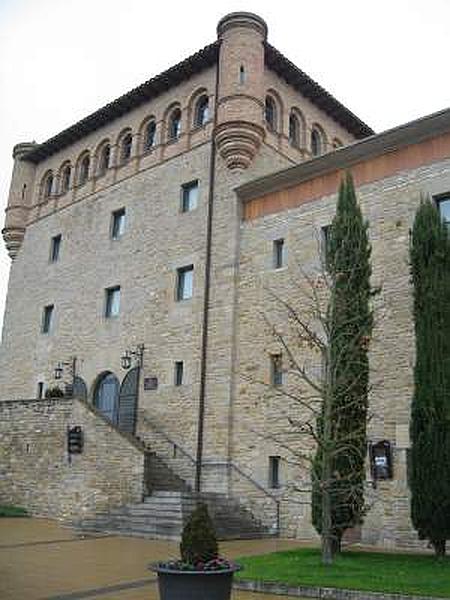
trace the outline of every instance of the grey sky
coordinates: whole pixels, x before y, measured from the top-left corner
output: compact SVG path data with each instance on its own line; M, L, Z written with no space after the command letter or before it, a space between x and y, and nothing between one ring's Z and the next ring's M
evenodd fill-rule
M210 2L195 0L187 2L156 2L147 0L0 0L0 211L6 204L12 166L11 149L16 142L35 140L41 142L118 96L186 57L215 39L215 27L220 17L234 10L246 10L258 13L268 22L271 43L378 132L401 123L450 106L450 79L448 72L450 29L450 0L444 0L296 0L259 0ZM2 244L0 251L0 312L2 316L10 261Z

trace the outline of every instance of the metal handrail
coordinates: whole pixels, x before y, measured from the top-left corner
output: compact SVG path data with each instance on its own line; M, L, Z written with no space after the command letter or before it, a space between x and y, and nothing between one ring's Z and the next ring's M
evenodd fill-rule
M195 466L196 462L195 458L186 450L163 431L156 426L149 418L142 414L143 419L150 427L152 429L157 433L163 436L167 442L174 446L178 450Z
M279 535L280 527L280 500L272 494L262 485L245 472L237 465L231 461L226 463L228 467L229 467L249 482L260 491L268 498L274 502L276 507L276 531ZM192 455L163 431L159 428L147 417L143 414L143 420L157 433L163 436L167 442L174 446L178 450L196 467L196 460Z

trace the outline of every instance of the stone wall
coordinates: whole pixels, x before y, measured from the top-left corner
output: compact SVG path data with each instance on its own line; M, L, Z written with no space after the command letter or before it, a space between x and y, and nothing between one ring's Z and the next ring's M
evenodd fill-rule
M74 399L50 399L46 400L21 400L0 402L0 504L11 504L24 507L34 515L45 516L71 521L127 503L142 501L143 491L144 453L137 443L119 433L85 403ZM84 448L81 454L67 454L67 427L81 426L84 437Z
M234 403L233 416L232 456L260 485L268 485L268 456L281 456L281 494L291 499L284 505L283 532L300 537L315 537L308 508L309 494L299 494L296 489L310 489L308 464L301 460L300 452L308 453L307 437L289 427L287 416L305 414L290 398L278 394L270 384L270 353L282 351L265 323L265 318L273 323L280 323L280 305L274 299L273 292L297 308L303 316L308 310L307 287L303 273L311 275L320 271L319 248L321 227L330 224L335 212L337 194L332 194L294 208L243 222L241 232L237 320L236 327L237 350L236 363L238 392ZM373 286L381 286L381 293L375 300L375 327L370 353L371 381L369 441L389 440L394 448L394 478L372 487L368 472L367 495L370 507L362 532L363 542L390 547L417 547L420 543L410 521L409 498L406 471L410 409L413 387L414 340L409 262L409 233L421 194L440 195L450 190L450 159L407 171L358 187L357 194L364 215L369 221L369 235L372 246ZM285 238L286 264L282 269L273 269L273 240ZM283 388L289 393L298 391L294 377L287 373ZM300 360L312 361L311 356L303 352ZM291 335L285 321L285 334Z

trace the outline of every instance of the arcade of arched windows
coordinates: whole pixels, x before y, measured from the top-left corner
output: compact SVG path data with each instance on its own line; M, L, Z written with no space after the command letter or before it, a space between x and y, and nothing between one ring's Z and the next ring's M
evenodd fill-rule
M94 150L86 149L75 160L75 168L68 159L62 163L55 178L52 171L46 171L39 184L39 200L44 201L54 195L63 195L71 189L84 186L90 179L103 177L111 168L119 168L125 165L134 157L138 157L152 152L156 147L169 143L176 143L183 135L203 127L211 121L211 101L206 88L199 88L192 94L185 108L176 102L170 104L159 121L155 115L145 117L136 131L129 127L121 131L115 140L103 140ZM279 135L285 135L291 147L305 151L312 157L322 154L330 149L336 149L344 144L334 136L330 144L322 127L317 124L307 126L306 121L301 111L296 107L292 107L286 112L281 97L276 91L269 89L266 94L264 106L264 120L269 131Z

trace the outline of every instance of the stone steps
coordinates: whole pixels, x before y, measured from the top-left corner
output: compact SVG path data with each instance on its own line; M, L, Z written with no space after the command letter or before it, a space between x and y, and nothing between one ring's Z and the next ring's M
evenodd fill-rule
M107 513L100 514L91 519L85 519L79 526L85 530L158 539L179 540L182 532L183 526L199 499L207 504L219 539L252 539L271 536L269 532L247 511L240 506L236 501L217 494L206 494L198 496L192 493L161 490L157 490L140 504L128 505L120 508L116 508Z

